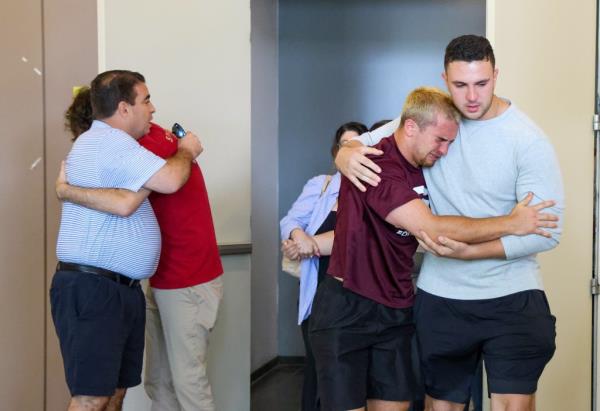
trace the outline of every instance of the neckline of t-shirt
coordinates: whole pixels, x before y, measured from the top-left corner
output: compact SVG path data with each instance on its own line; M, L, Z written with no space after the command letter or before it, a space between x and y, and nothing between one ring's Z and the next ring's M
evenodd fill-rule
M413 173L417 173L421 172L421 167L416 167L409 162L403 155L400 150L395 140L393 135L389 137L388 137L393 145L395 151L400 158L405 167L409 172Z
M471 126L475 126L479 125L481 126L493 124L496 122L502 122L508 116L517 108L515 106L508 98L498 97L503 100L509 104L508 108L498 116L489 119L483 120L474 120L462 118L461 122L465 125Z

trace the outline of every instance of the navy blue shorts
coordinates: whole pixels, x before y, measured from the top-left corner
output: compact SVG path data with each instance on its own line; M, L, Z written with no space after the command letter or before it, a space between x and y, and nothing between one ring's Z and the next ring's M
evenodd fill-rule
M415 374L412 366L411 345L414 329L412 314L412 308L400 309L391 308L364 297L344 288L343 283L327 275L318 288L313 304L309 327L309 336L316 364L321 411L341 411L365 406L367 399L377 399L390 401L412 401L416 389Z
M63 358L66 380L72 396L80 395L95 396L112 396L117 388L128 388L140 384L143 359L145 315L145 299L139 284L131 288L107 278L95 274L67 271L57 271L53 278L50 293L51 311Z
M545 293L540 290L529 290L497 298L480 300L458 300L439 297L418 289L414 310L421 361L421 370L424 376L426 391L432 398L466 404L479 360L483 357L487 373L489 393L502 394L534 394L537 389L537 383L545 366L551 359L555 350L555 317L551 315Z

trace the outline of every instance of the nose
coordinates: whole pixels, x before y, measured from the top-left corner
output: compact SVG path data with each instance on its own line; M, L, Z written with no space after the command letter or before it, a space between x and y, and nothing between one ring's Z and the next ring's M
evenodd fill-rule
M151 103L150 104L151 113L155 113L156 110L154 105Z
M445 156L448 152L449 147L449 143L445 142L447 143L442 143L439 148L438 151L439 152L441 156Z
M475 88L476 87L469 87L468 89L467 96L467 100L472 101L476 101L477 99L477 94Z

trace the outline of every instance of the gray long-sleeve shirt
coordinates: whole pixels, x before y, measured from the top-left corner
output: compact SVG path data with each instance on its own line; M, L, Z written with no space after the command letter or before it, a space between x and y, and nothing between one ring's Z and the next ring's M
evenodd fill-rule
M556 207L545 210L560 216L559 228L550 230L552 238L534 235L522 236L506 236L501 239L507 258L466 261L437 257L426 253L418 281L418 287L432 294L448 298L463 299L488 299L531 289L544 289L536 257L537 253L551 249L559 243L564 205L564 196L559 166L552 146L543 132L522 112L513 103L504 113L490 120L462 120L457 138L451 147L447 156L440 159L432 168L423 169L429 192L432 211L439 215L461 215L471 217L488 217L508 214L518 201L524 198L529 191L535 193L533 204L542 200L552 199L557 202ZM360 139L364 144L371 144L398 127L396 120L388 125L388 129L378 130Z

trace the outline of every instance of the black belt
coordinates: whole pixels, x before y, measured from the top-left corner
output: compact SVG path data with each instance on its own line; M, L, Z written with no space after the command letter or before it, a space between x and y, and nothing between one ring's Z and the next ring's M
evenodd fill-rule
M98 275L108 278L118 283L129 287L133 287L139 284L140 280L132 279L128 277L113 271L97 267L86 265L70 263L61 262L59 261L57 265L57 271L70 271L81 272Z

